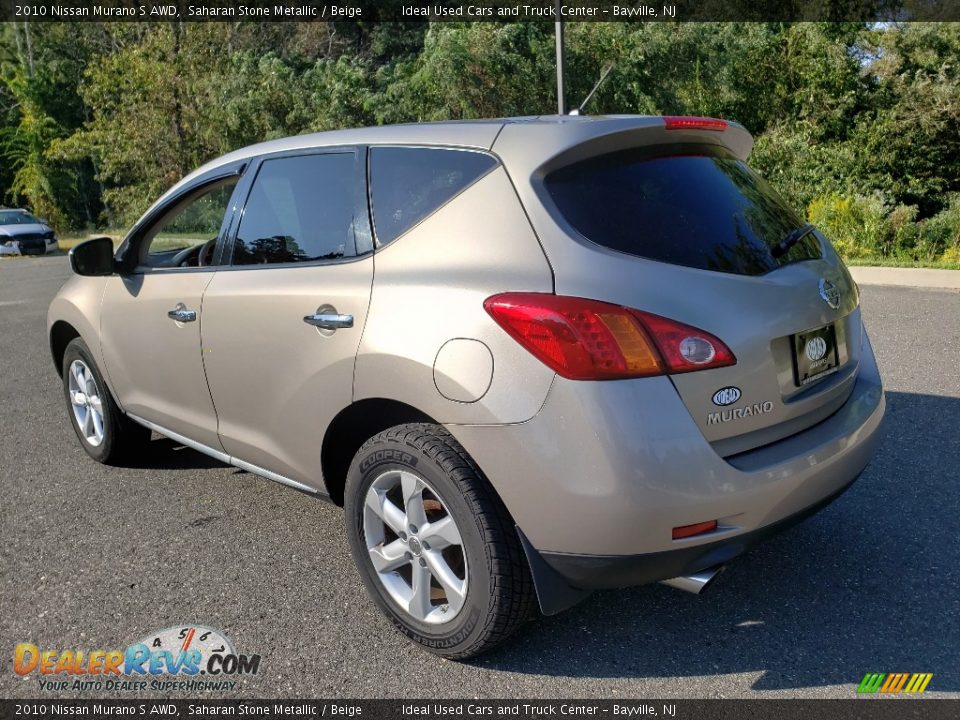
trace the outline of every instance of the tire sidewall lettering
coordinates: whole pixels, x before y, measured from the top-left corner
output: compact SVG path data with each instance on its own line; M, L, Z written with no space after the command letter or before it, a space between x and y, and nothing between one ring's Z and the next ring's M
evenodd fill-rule
M418 458L405 450L388 448L375 450L364 457L360 462L358 468L361 474L366 475L369 470L380 464L389 462L402 464L415 468L418 463Z

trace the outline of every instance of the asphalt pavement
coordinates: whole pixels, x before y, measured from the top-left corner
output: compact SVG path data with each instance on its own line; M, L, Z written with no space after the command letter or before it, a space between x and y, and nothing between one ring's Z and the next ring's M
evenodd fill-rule
M45 332L46 305L69 273L65 256L0 261L0 697L41 697L36 673L22 678L12 672L14 645L28 641L50 649L119 649L163 628L197 623L222 630L240 652L261 654L260 674L243 679L231 696L286 698L305 697L531 698L850 697L866 672L933 672L927 694L960 695L960 291L863 286L862 305L889 396L884 440L873 462L852 489L820 514L742 557L701 597L660 586L599 593L561 616L534 619L504 647L471 663L448 662L413 647L388 624L365 594L349 556L340 510L158 438L139 467L104 468L85 456L68 422L60 382L50 360Z

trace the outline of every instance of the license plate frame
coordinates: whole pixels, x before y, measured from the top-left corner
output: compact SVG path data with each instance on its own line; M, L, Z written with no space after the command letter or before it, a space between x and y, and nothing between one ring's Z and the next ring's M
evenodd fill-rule
M791 335L791 344L794 378L794 382L797 387L804 387L837 371L840 367L836 323L828 324Z

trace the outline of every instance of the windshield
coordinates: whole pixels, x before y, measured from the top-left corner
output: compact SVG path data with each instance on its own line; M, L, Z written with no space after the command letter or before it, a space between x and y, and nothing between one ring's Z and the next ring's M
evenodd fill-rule
M545 187L562 215L581 235L600 245L624 253L683 266L746 275L761 275L789 263L822 257L817 234L808 233L787 248L779 245L795 231L806 223L773 189L744 163L719 149L688 148L660 148L672 154L651 157L649 148L602 155L558 169L545 177Z
M17 210L11 211L4 211L0 210L0 225L12 225L41 224L37 218L26 212Z

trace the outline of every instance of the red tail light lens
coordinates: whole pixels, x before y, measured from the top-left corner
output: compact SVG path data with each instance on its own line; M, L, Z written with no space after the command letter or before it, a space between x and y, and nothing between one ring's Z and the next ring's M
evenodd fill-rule
M559 374L570 379L611 379L660 374L663 368L659 355L635 318L619 306L586 299L534 293L509 293L488 298L484 304L486 310L499 325L535 356Z
M736 360L732 353L719 339L701 330L654 315L612 304L588 299L536 293L507 293L488 298L483 305L493 319L526 349L561 376L578 380L598 380L638 377L690 371L735 364Z
M655 315L632 309L632 314L637 317L654 339L670 373L683 373L708 368L722 367L736 364L736 359L732 352L723 342L711 334L697 328Z
M720 119L702 117L684 116L664 116L665 128L668 130L702 130L723 131L727 129L728 125L727 121Z

